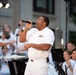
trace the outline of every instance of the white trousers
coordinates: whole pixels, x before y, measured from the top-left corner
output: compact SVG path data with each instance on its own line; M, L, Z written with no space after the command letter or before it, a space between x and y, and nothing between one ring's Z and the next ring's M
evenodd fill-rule
M48 75L49 64L47 63L46 59L38 59L40 60L35 60L31 61L29 60L27 64L26 69L24 75Z

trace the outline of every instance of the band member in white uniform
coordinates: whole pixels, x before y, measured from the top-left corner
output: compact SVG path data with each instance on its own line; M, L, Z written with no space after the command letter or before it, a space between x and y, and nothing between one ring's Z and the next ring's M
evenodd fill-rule
M1 59L1 65L0 74L3 75L10 75L10 72L8 64L8 60L6 59ZM2 46L2 55L0 56L4 57L8 57L7 56L9 57L11 54L8 53L8 46L4 46L3 48Z
M21 28L18 32L18 35L16 35L16 42L14 43L15 47L15 49L14 53L22 53L26 55L27 57L27 53L28 51L22 48L22 45L26 44L28 42L21 43L19 40L20 37L23 31Z
M72 53L70 52L72 51L67 50L65 51L64 52L63 56L65 60L65 61L62 66L62 67L65 72L66 73L68 73L65 75L73 75L73 69L75 65L76 62L70 58Z
M52 30L47 27L49 24L49 20L46 16L43 16L39 17L36 23L36 28L31 28L32 26L32 22L31 24L27 23L26 24L26 25L25 29L20 38L20 42L25 42L26 41L29 43L23 46L27 49L28 49L28 53L29 61L28 61L24 75L48 75L48 71L49 65L47 61L47 58L52 47L54 42L54 34ZM29 22L31 22L30 20Z
M18 24L18 28L16 28L14 35L16 36L17 35L19 30L24 30L25 28L23 25L23 24L22 20L19 20Z
M1 34L0 42L5 42L3 43L10 42L8 40L10 37L9 33L5 31L2 31L2 36ZM1 50L2 46L1 45L0 50L0 54L2 54L2 48ZM9 47L11 45L6 45Z

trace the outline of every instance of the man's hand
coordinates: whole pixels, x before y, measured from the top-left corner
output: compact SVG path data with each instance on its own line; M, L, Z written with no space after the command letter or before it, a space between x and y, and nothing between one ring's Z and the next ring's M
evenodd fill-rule
M28 43L30 44L25 44L24 48L25 47L27 49L31 48L30 47L34 48L38 50L49 50L49 49L51 45L49 44L38 44Z
M13 45L14 42L15 44L15 40L13 40L9 42L0 42L0 47L8 45L8 44Z
M26 23L25 28L20 37L19 41L22 42L26 42L27 41L26 38L27 31L32 27L32 22L30 21L29 20L30 24L28 23Z
M33 22L29 21L31 23L26 23L26 29L30 29L32 27L32 23Z
M30 48L32 44L25 44L25 46L23 46L27 49Z
M70 66L71 68L71 63L70 62L67 63L69 68Z

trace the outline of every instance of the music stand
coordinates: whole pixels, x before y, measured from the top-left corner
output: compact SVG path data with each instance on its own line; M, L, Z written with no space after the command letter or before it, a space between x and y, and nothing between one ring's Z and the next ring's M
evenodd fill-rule
M8 63L11 75L24 75L24 73L26 66L25 62L29 61L27 60L29 59L22 59L18 60L14 60L8 61Z

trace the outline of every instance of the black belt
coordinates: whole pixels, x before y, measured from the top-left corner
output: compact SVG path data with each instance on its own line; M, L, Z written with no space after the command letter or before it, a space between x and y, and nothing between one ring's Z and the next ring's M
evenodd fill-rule
M30 61L33 62L35 61L31 59Z
M49 62L49 58L46 58L46 62L48 63ZM34 62L34 60L32 59L29 61Z

